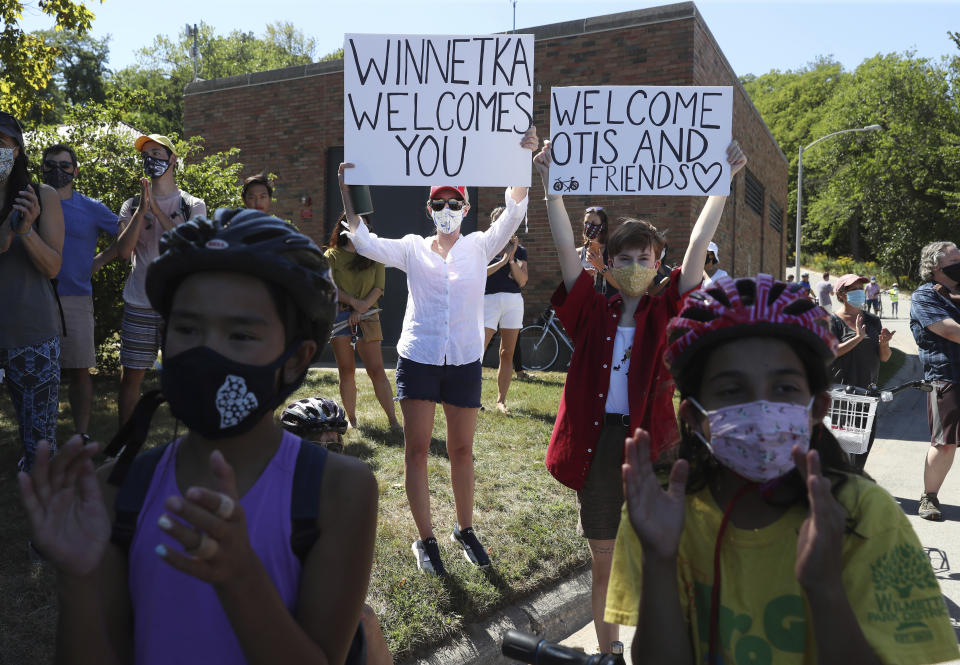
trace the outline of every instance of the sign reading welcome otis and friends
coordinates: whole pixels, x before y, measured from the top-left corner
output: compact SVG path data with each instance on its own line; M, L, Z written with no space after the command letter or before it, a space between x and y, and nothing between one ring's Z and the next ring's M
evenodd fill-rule
M344 159L357 165L346 173L348 184L403 185L427 185L446 182L480 186L530 185L531 174L529 154L520 147L520 139L532 123L533 35L437 36L346 34L344 46Z
M578 86L553 88L551 92L551 138L554 162L550 170L550 187L554 193L620 195L727 195L729 191L729 167L725 154L732 137L732 87Z

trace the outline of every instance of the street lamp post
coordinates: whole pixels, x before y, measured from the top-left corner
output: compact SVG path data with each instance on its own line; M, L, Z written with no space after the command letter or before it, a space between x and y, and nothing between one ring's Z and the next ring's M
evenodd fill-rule
M865 132L881 130L881 125L874 124L860 128L853 128L837 131L822 137L812 142L806 146L799 148L797 182L797 211L795 241L795 282L800 283L801 226L802 202L802 185L803 171L802 160L804 152L819 143L829 138L842 134L854 132Z

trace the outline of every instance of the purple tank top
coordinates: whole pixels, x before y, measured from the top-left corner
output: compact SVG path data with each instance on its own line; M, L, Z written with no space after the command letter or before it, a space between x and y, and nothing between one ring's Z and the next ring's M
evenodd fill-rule
M163 502L170 495L182 496L176 484L175 470L176 456L181 440L176 440L163 453L150 484L129 551L129 584L134 616L135 665L169 665L173 664L236 665L246 663L240 644L212 586L177 570L164 562L154 551L159 543L178 550L182 547L156 525L164 511ZM299 560L290 548L292 486L300 439L285 431L278 450L256 482L239 501L245 512L249 536L253 547L291 614L295 613L301 568Z

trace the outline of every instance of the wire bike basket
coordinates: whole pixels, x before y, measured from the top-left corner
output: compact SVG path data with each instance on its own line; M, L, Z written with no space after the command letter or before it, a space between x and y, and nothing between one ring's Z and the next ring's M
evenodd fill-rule
M828 413L824 420L824 424L831 432L845 451L852 454L864 454L867 449L881 396L871 396L859 395L848 392L848 386L836 385L830 392L832 400Z

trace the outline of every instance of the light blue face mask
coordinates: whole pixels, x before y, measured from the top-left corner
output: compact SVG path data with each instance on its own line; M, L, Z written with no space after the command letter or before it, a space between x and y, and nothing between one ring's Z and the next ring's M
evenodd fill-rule
M862 308L866 301L865 292L862 288L858 290L848 291L846 295L847 302L852 306L858 308Z

